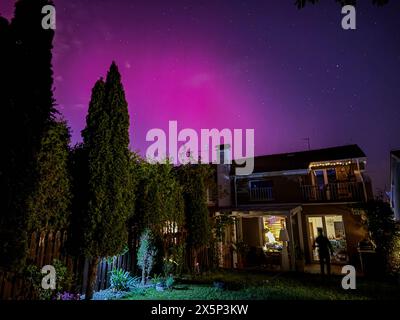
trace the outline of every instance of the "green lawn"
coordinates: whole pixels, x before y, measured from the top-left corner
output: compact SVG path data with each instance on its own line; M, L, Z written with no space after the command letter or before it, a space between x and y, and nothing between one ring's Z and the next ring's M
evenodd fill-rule
M333 277L328 280L322 280L319 275L299 274L277 274L255 273L231 272L225 272L223 273L217 273L205 276L183 278L176 284L174 289L159 292L152 288L147 289L140 292L131 292L124 298L130 300L194 300L198 299L203 300L235 300L239 299L264 300L349 300L382 299L400 299L400 287L398 284L385 281L374 281L361 278L357 280L357 290L344 290L341 286L341 277L337 276ZM213 285L213 280L222 280L227 284L225 289L215 288Z

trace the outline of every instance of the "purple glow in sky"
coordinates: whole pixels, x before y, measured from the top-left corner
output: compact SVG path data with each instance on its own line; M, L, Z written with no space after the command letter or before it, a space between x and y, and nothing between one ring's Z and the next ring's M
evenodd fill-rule
M72 127L74 143L80 141L80 132L83 128L92 86L99 77L105 75L112 60L116 61L121 71L131 118L131 146L143 154L150 143L145 141L146 132L153 128L167 128L169 120L177 120L179 128L255 129L256 155L303 150L307 148L306 136L310 139L312 149L352 143L358 143L368 156L368 170L375 186L382 189L388 186L389 149L400 147L400 92L398 82L400 71L400 1L392 1L383 8L372 7L371 1L361 1L357 11L357 31L344 31L341 27L340 7L332 0L298 10L293 1L215 1L153 0L149 1L99 0L54 0L57 10L57 25L53 58L56 97L59 109ZM10 19L14 1L2 0L0 12Z

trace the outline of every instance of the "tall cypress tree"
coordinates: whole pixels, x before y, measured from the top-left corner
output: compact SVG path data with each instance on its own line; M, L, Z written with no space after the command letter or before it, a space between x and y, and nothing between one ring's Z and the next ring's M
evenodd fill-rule
M1 41L5 40L6 47L1 49L6 53L6 62L7 66L4 70L7 83L4 95L6 101L2 109L2 114L7 130L3 147L5 160L1 164L1 200L4 205L1 211L0 264L4 266L22 266L26 255L28 232L29 211L27 208L29 199L36 187L37 172L34 170L38 167L36 163L41 141L55 112L52 88L53 84L51 58L52 42L55 31L42 29L42 7L53 2L46 0L21 0L16 2L14 17L3 35ZM4 30L4 19L0 28Z
M86 211L81 211L84 215L83 219L83 224L82 237L83 241L82 245L84 257L91 259L88 289L86 293L86 298L91 298L93 291L93 285L96 275L96 266L103 255L102 245L105 236L102 227L106 222L105 220L110 214L110 205L108 197L108 174L111 161L110 146L110 136L109 115L105 108L105 84L102 78L96 82L93 89L86 122L86 128L82 131L83 141L83 148L87 156L87 183L88 191L87 206Z
M115 63L113 62L107 75L105 86L106 100L106 107L108 111L110 119L110 140L109 144L111 148L112 160L110 164L108 197L111 201L111 206L114 211L110 222L112 229L113 236L109 240L110 251L114 253L121 251L123 245L127 243L127 219L130 213L132 201L129 199L130 191L128 188L130 180L129 178L130 166L129 161L130 157L129 144L129 119L128 106L121 80L121 76Z
M84 140L83 147L86 151L88 168L88 197L83 226L83 254L91 260L89 271L89 276L86 296L87 300L92 297L94 284L96 277L97 265L101 257L106 257L115 255L122 251L123 246L128 242L127 222L132 210L133 202L129 199L131 182L130 176L129 151L129 118L127 104L119 72L115 63L113 62L107 75L106 81L99 80L93 88L86 127L82 133Z

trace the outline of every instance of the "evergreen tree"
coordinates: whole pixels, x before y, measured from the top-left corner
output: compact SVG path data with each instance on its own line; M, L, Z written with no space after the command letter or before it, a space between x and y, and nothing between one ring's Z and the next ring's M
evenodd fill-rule
M38 154L35 171L37 172L36 185L35 189L28 201L28 230L56 230L65 229L69 223L69 219L71 200L70 175L68 165L70 135L69 130L65 121L54 121L50 125L42 140L40 150Z
M7 125L10 120L10 108L11 104L10 97L10 86L11 54L12 42L10 28L8 20L0 16L0 48L1 46L0 55L0 86L1 90L0 99L0 142L2 146L2 153L3 155L0 159L0 182L2 182L5 177L5 171L9 154L8 149L9 149ZM3 196L6 190L0 190ZM0 187L4 187L4 183L0 183Z
M129 130L129 116L120 74L115 63L113 62L107 75L106 81L100 80L94 85L88 114L86 127L82 133L84 140L83 147L87 155L88 191L87 210L83 211L83 252L85 256L91 259L86 299L92 298L94 284L96 277L97 265L101 257L106 257L115 255L122 251L123 246L127 243L127 223L132 211L133 202L130 198L132 182L130 175Z
M82 244L83 244L84 230L83 231L84 222L88 206L88 159L87 152L82 143L81 143L74 146L71 151L69 157L69 167L71 179L72 202L71 205L71 221L68 228L69 233L67 247L69 253L75 256L81 256L84 254Z
M15 15L8 27L2 18L0 22L0 42L5 45L1 50L4 54L6 59L1 62L6 66L1 73L1 84L5 91L1 98L2 108L2 141L3 159L0 166L1 175L0 186L2 207L1 213L0 264L7 267L20 267L24 264L27 248L27 242L29 231L29 219L28 201L35 191L36 186L35 181L36 177L37 157L43 136L55 113L52 88L53 84L51 58L52 42L55 31L43 29L41 24L43 16L41 12L43 5L52 4L49 0L20 0L15 3Z
M184 207L185 217L185 225L187 233L187 237L186 241L188 252L188 267L192 272L196 266L195 266L201 259L199 252L202 249L206 248L210 243L212 237L210 224L209 213L207 205L207 188L210 184L212 173L211 167L207 165L194 165L189 164L179 167L178 172L180 182L183 188ZM202 267L207 267L203 265Z
M163 261L169 253L176 251L175 244L170 243L171 247L167 248L167 252L164 252L165 240L165 236L170 236L175 233L182 231L184 223L184 217L182 189L174 171L173 165L169 163L163 164L158 163L152 164L141 160L138 170L138 187L136 193L136 200L135 211L132 223L135 227L135 238L147 229L151 230L153 237L153 242L158 245L157 255L155 258L155 272L162 272L163 268Z
M12 43L11 40L9 23L6 18L0 17L0 87L0 141L2 148L2 155L0 158L0 266L7 266L12 259L7 259L5 255L10 251L11 245L10 241L12 240L13 236L10 231L11 222L10 219L10 215L7 213L9 208L9 171L10 153L9 132L7 132L7 124L10 120L10 72L10 55Z
M136 208L134 217L134 221L140 233L149 227L154 234L161 234L166 226L167 222L181 226L183 225L184 219L182 189L173 170L173 166L169 163L165 164L158 163L154 164L142 161L139 168L139 179L137 193Z
M105 107L109 115L110 127L110 138L109 143L111 156L111 160L109 168L108 198L110 202L113 213L109 222L112 227L108 232L113 233L113 237L108 239L110 250L116 253L120 252L122 248L127 242L127 220L132 212L132 206L134 202L131 196L132 186L129 174L130 170L129 131L129 118L128 107L123 87L121 81L121 76L115 63L113 62L107 75L105 86Z

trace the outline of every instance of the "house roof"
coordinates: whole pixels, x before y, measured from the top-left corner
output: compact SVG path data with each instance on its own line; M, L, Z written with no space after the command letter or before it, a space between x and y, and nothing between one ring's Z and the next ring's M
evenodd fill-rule
M363 158L367 156L365 154L358 145L354 144L352 145L347 145L313 150L297 152L258 156L254 158L254 173L259 172L267 172L282 171L295 170L308 169L311 162L318 162L339 160ZM233 162L232 170L236 166L241 167Z

